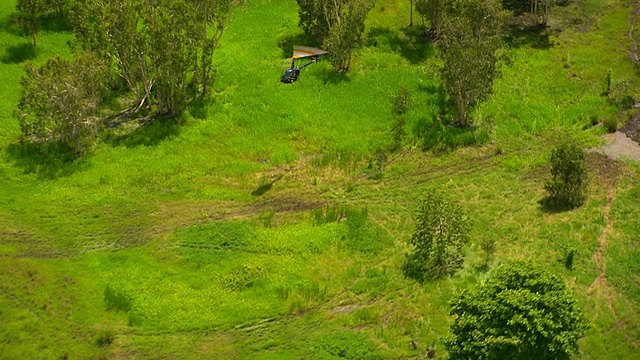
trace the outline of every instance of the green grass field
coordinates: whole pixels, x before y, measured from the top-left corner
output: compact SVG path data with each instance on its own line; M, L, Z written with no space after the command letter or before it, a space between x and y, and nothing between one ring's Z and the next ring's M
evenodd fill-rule
M20 128L12 113L18 101L25 62L13 60L12 53L29 40L8 20L16 1L0 0L0 189L0 359L120 358L165 359L386 359L419 358L410 341L416 341L420 349L435 345L439 359L447 356L438 340L449 333L448 302L454 295L479 283L493 267L510 259L529 260L564 277L593 325L579 344L578 359L640 359L640 185L638 164L611 161L597 154L589 154L590 191L586 205L569 212L553 213L541 206L550 148L568 135L590 148L601 144L602 126L592 126L593 120L618 114L602 95L608 68L617 82L626 81L634 92L638 89L638 74L626 50L629 9L619 0L588 0L552 10L555 32L547 39L522 35L511 38L507 61L490 99L474 110L480 129L491 135L485 144L442 151L421 151L427 142L416 135L424 131L455 143L468 135L437 130L439 76L436 46L404 34L409 12L406 2L379 0L368 19L365 45L356 52L351 73L337 77L325 61L305 69L298 83L288 86L278 83L293 42L300 34L294 0L251 0L234 17L214 57L217 74L213 99L206 109L189 109L180 124L171 119L157 120L128 134L107 133L92 155L69 164L27 152L19 144ZM475 222L464 268L452 277L421 285L403 275L401 268L413 229L411 214L419 198L436 188L465 209ZM378 154L393 144L391 99L402 85L411 91L415 103L406 115L404 148L381 159ZM67 32L43 31L33 61L40 64L56 54L71 56ZM496 253L485 269L480 244L485 238L496 238ZM324 220L323 213L342 209L353 215L342 221ZM573 271L564 266L565 251L577 249ZM251 193L281 175L260 197Z

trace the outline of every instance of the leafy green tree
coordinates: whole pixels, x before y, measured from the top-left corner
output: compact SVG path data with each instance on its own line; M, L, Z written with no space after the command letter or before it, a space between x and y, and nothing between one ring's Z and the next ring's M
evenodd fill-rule
M330 52L329 59L337 72L347 72L350 68L353 51L360 45L365 26L364 24L369 11L375 6L375 0L297 0L299 6L300 26L308 38L325 47Z
M443 15L438 40L440 48L440 56L444 63L441 69L441 75L446 92L455 104L456 109L457 125L466 126L470 124L469 114L472 108L477 102L485 100L491 93L494 79L498 76L497 64L499 52L503 47L502 36L507 14L501 7L497 0L455 0Z
M47 7L47 0L18 0L17 4L18 16L18 21L28 35L32 37L33 45L37 47L37 37L40 26L40 16L43 14Z
M78 156L84 155L95 142L95 137L99 124L97 115L100 102L105 94L107 79L106 65L93 54L85 53L72 62L58 57L53 58L39 68L30 65L26 67L27 77L22 79L23 91L15 115L19 120L24 140L37 145L44 149L48 145L59 143L71 150Z
M571 207L575 207L579 206L583 203L586 196L587 184L587 174L584 150L573 142L565 142L552 150L551 157L551 178L546 182L545 187L549 194L550 199L557 205L565 205Z
M414 216L416 227L410 241L414 251L408 255L405 271L408 275L420 281L452 273L463 265L463 247L468 243L472 222L463 212L460 206L447 201L440 195L436 193L431 193L420 204Z
M573 297L560 278L529 264L516 262L500 266L490 275L488 279L474 290L464 292L451 303L451 314L456 317L451 327L452 335L444 341L451 360L481 359L568 360L576 352L578 339L582 337L589 325Z

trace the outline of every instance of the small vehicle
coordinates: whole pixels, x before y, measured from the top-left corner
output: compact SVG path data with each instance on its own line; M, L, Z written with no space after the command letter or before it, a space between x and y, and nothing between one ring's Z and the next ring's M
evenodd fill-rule
M287 84L291 84L298 80L300 74L300 70L318 61L318 57L328 54L326 51L318 48L309 47L305 46L295 45L293 47L293 55L292 59L291 67L286 69L281 77L281 82ZM306 63L301 66L296 66L296 60L300 61L303 59L310 59L310 61Z

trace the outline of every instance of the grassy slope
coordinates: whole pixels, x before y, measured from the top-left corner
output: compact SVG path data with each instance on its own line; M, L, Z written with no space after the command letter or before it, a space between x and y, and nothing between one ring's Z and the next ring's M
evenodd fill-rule
M554 128L561 126L588 144L594 144L599 129L582 130L592 116L613 112L599 95L608 68L615 76L633 78L634 71L623 50L627 10L594 0L584 9L560 9L570 15L585 11L586 28L566 26L549 49L534 49L526 41L511 50L511 64L497 83L495 97L478 109L477 117L495 126L495 142L505 153L497 157L491 147L463 149L444 156L410 152L392 156L380 181L368 180L362 169L375 150L391 143L390 98L402 83L412 89L417 106L407 115L408 127L435 116L437 73L431 47L405 41L399 31L408 9L382 0L371 14L369 45L358 52L352 73L347 77L332 76L327 62L308 67L295 86L281 86L277 80L286 63L286 47L297 35L295 1L255 0L235 17L216 56L219 74L214 98L205 120L190 119L181 127L160 121L127 137L104 143L91 158L74 164L52 165L16 154L19 129L11 114L19 95L18 86L23 64L0 64L0 143L5 150L0 161L0 318L0 358L119 356L149 358L320 358L409 357L417 354L407 343L414 338L423 346L434 344L448 331L447 301L460 290L474 285L485 276L478 244L486 237L497 238L497 251L491 266L511 258L530 259L564 276L595 325L580 343L580 358L629 358L638 352L640 295L636 208L640 185L628 174L618 183L610 215L613 226L604 255L609 286L592 286L600 271L594 259L606 221L603 216L608 192L605 177L594 177L589 203L571 213L549 214L540 209L547 151L557 139ZM439 188L467 208L476 224L465 268L453 278L420 286L403 277L400 268L411 228L410 212L420 194ZM370 228L358 243L344 222L313 226L307 212L326 202L369 208ZM6 48L25 41L6 21L14 1L0 0L0 43ZM36 63L60 51L67 56L65 33L42 33ZM104 291L107 285L130 299L129 311L106 310ZM259 184L280 173L285 176L262 198L249 195ZM574 271L566 270L561 261L565 245L579 250ZM333 160L332 166L313 166L318 152ZM97 347L96 338L114 333L113 345Z

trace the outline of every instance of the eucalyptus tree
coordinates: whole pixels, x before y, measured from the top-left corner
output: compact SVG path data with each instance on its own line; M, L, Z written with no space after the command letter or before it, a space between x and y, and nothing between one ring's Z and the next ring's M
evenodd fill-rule
M440 49L439 55L443 61L441 72L444 88L456 107L456 123L461 126L466 126L470 124L469 114L472 108L477 102L482 101L490 95L494 79L499 75L497 65L499 57L499 52L503 46L503 33L508 13L504 11L497 0L456 0L443 14L441 26L438 37L438 42Z
M347 72L350 68L353 51L360 45L365 26L365 21L369 12L375 5L375 0L297 0L299 6L300 26L310 40L325 47L330 54L329 59L337 72Z
M414 215L415 223L415 230L410 240L414 250L408 255L404 270L406 274L420 281L437 278L443 275L450 274L462 266L464 258L463 248L469 241L472 222L463 211L461 207L447 200L441 195L437 193L432 193L425 197L419 205Z

